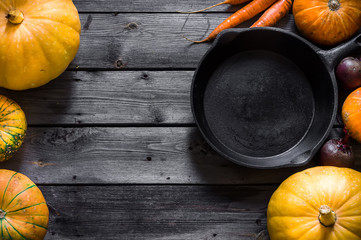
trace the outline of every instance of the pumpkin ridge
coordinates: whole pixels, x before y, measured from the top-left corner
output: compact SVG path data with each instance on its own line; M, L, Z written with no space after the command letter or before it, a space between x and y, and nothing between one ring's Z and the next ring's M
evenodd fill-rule
M81 33L76 30L76 29L71 26L70 26L58 21L46 18L33 18L39 20L43 20L43 21L45 20L50 21L57 24L63 25L68 28L71 29L77 33L79 34ZM55 35L54 37L54 33L51 32L47 29L42 29L44 30L49 34L51 34L55 40L56 39L57 39L57 42L62 44L64 48L67 44L60 41L56 37ZM34 26L33 27L37 28L38 26L33 23L29 23Z
M37 206L44 204L47 204L45 202L41 202L41 203L34 204L20 209L14 210L7 212L7 214L16 212L26 209Z
M0 120L0 132L2 131L6 131L6 133L8 133L13 136L14 136L13 134L17 135L22 133L19 132L25 131L27 130L20 127L9 125L1 125L1 122L9 122L7 121L11 122L12 121L8 119L5 121ZM18 122L17 120L13 120L13 121Z
M5 208L6 209L8 207L9 207L12 202L21 194L34 187L36 187L35 183L34 185L28 187L20 192L14 196ZM5 211L7 211L5 210L3 210Z
M352 5L346 5L348 6L344 6L344 8L348 8L348 10L353 9L357 11L361 11L359 8ZM345 10L344 12L346 12ZM361 7L361 4L360 5Z
M4 239L3 228L3 219L0 220L1 236L3 240Z
M318 208L314 206L310 203L301 197L299 196L291 190L289 189L288 188L289 193L290 193L298 198L302 200L311 207L318 212Z
M0 125L0 128L13 128L18 129L24 131L25 131L27 130L16 126L4 125Z
M1 135L0 133L0 138L5 144L6 145L4 151L2 152L6 152L7 146L10 144L6 142Z
M4 198L9 185L11 180L12 180L12 179L17 173L16 171L10 178L4 191L1 205L0 209L2 209L4 201Z
M43 229L47 230L48 228L44 226L29 222L20 220L18 219L12 219L10 220L16 222L17 221L29 224Z
M272 218L281 218L285 217L290 218L299 218L299 216L293 216L279 215L272 215ZM302 216L302 218L305 218L314 219L313 215L312 217L310 216Z
M51 62L46 53L40 41L32 31L31 32L25 24L24 27L22 29L22 34L24 35L31 36L32 39L35 39L31 42L35 45L37 45L38 48L42 50L41 51L45 61L49 63L50 62ZM33 26L28 20L26 23L27 25L31 25ZM45 68L45 66L42 67Z
M310 10L313 10L319 8L326 8L322 6L313 6L315 7L304 9L302 10L297 13L298 14L302 13L302 15L305 11L306 12ZM324 9L323 11L325 11Z
M4 107L5 103L6 105L7 103L10 99L8 98L7 97L3 103L0 108L0 112L6 111L5 110L7 107L8 106ZM0 100L2 100L3 96L2 98Z
M33 9L38 9L39 7L39 5L34 5L36 4L32 5L26 8L26 7L24 8L23 6L22 9L24 10L24 14L26 12L27 15L32 12L35 10ZM40 6L43 4L46 4L57 1L58 0L48 0L45 2L43 2Z
M72 26L66 24L56 20L48 18L43 17L39 17L33 16L34 17L29 16L28 18L30 19L45 20L55 22L55 23L63 25L69 28L74 30L76 32L80 34L82 32L80 31L79 31Z
M348 11L344 11L343 14L348 17L348 20L353 22L355 25L356 26L358 25L351 16L350 17ZM343 24L345 30L349 29L345 26L344 22L344 18L340 16L340 14L341 13L337 12L338 16L340 17L341 21Z
M9 6L8 6L2 1L0 1L0 5L5 9L3 10L9 10Z
M312 24L307 26L308 30L310 28L314 28L315 25L317 25L319 20L320 20L320 16L327 14L324 12L328 11L325 9L321 11L312 23ZM304 9L307 10L309 9Z
M6 145L2 152L3 153L7 153L5 152L10 151L10 153L13 149L13 146L16 144L14 139L13 138L11 139L10 137L9 142L9 143L6 142L1 135L0 133L0 138L5 144ZM5 157L6 159L6 156Z
M327 11L327 18L325 22L332 22L329 24L333 24L337 25L339 24L335 24L338 22L335 23L334 15L336 14L339 17L341 17L338 11ZM330 32L327 33L330 34Z
M8 230L6 225L4 223L4 227L8 235L10 240L13 240Z
M339 223L337 223L338 226L349 232L353 235L357 237L357 239L360 239L361 240L361 238L355 233L346 227Z
M8 108L12 105L16 103L8 98L9 105L6 106L6 108ZM3 109L3 111L4 111L4 110Z
M303 235L304 236L312 230L317 227L319 226L316 224L315 225L315 226L306 230L301 236L300 235L298 239L302 239Z
M52 63L51 59L49 59L49 57L43 47L40 40L36 34L32 33L32 32L27 30L36 40L37 43L42 51L44 56L50 64L51 63ZM45 30L48 36L52 36L54 42L55 40L60 45L62 46L64 50L69 50L67 49L67 45L65 42L61 42L53 33L46 29L42 29ZM38 29L38 27L36 24L32 23L29 22L28 24L32 25L34 29ZM65 26L76 31L76 30L72 28L72 27L65 24L62 24ZM60 22L54 21L52 19L52 21L60 24ZM46 19L45 17L44 19L40 19L42 20Z
M17 229L13 227L11 223L5 218L4 220L11 226L14 230L15 231L25 240L29 240L23 236Z
M45 1L41 1L43 2L39 5L33 5L23 10L26 11L27 15L29 15L33 14L33 13L38 11L40 5L40 7L44 7L41 5L47 5L45 4L54 3L52 4L59 2L59 0L49 0Z
M25 31L32 36L38 46L41 50L41 51L43 54L43 55L47 62L53 63L51 62L54 62L50 59L49 58L47 53L44 49L44 48L41 43L41 39L40 41L36 34L35 35L32 31L28 30L29 29L25 27L24 30ZM29 24L33 26L34 27L35 25L31 23L28 22L27 24Z
M47 217L47 215L39 214L23 214L22 212L21 216L32 216L43 217ZM13 215L17 216L18 214L19 213L11 212L7 212L6 215L7 216L11 215L9 216L11 217Z
M348 32L348 30L346 26L345 27L345 23L342 17L338 11L336 11L336 13L339 18L341 24L345 32ZM348 16L346 13L344 14ZM352 18L351 20L353 21Z
M339 208L338 207L337 211L342 211L342 209L349 201L350 203L350 199L351 200L357 196L361 194L361 193L357 192L355 194L350 197L347 198L345 202L341 204Z
M317 196L318 204L322 205L323 204L319 195L317 194L321 191L318 190L320 190L316 183L315 184L315 180L313 176L313 175L308 174L306 169L305 171L303 172L307 174L304 174L309 178L311 178L311 183L313 188L316 189L317 189L315 196ZM313 208L317 211L318 214L319 212L319 207L321 206L317 206ZM293 193L292 190L291 193ZM302 171L301 173L303 173Z
M352 99L354 99L361 100L361 97L357 97L353 96Z
M10 139L11 137L14 141L12 141L13 144L17 143L15 142L17 139L15 138L21 138L21 135L23 134L13 131L15 132L11 132L11 130L4 131L1 129L1 125L0 128L0 136L1 134L5 134L9 136L10 136Z
M359 114L361 114L361 110L360 112L356 112L351 114L347 116L347 119L349 119L349 118Z
M17 109L13 109L15 110L9 111L4 115L0 115L0 121L5 117L19 110Z

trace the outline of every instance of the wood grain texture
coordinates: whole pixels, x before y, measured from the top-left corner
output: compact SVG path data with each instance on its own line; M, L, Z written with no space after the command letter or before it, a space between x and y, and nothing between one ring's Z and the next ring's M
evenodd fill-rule
M25 112L29 126L48 125L77 125L82 126L87 124L104 125L110 124L119 125L132 125L143 124L147 125L172 124L195 124L191 110L190 99L190 90L194 71L155 71L141 70L139 71L67 71L58 78L43 87L19 92L0 89L0 94L4 95L17 102ZM336 121L335 125L343 125L340 116Z
M111 128L91 127L92 128L30 128L22 148L16 153L14 158L5 163L0 164L0 168L11 169L22 173L28 176L37 183L44 184L279 184L287 177L296 172L317 164L316 160L303 167L265 170L253 169L239 166L221 157L207 145L197 129L192 127L154 127L150 128L140 127ZM361 159L360 151L356 147L357 158ZM361 169L361 163L358 159L356 169Z
M86 124L183 124L194 123L190 105L190 90L193 71L119 71L92 72L78 71L68 71L45 86L27 91L17 92L1 89L0 93L14 100L21 106L25 113L30 126L42 124L49 125L75 124L79 125Z
M73 0L79 12L95 12L99 13L103 12L126 13L136 12L141 13L158 13L162 12L167 13L174 13L178 11L190 11L195 10L202 9L214 4L218 3L218 0L197 1L193 0L155 0L151 1L137 0L128 1L130 0ZM235 6L223 5L206 12L233 12L239 9L243 5Z
M96 240L100 239L105 240L131 239L142 240L187 240L204 239L215 240L219 239L234 240L267 240L266 211L269 198L276 188L276 186L153 186L146 185L140 186L40 186L50 208L50 217L49 230L46 239L51 240L68 240L73 239Z
M108 14L88 13L90 14L80 14L82 25L82 30L80 48L74 61L70 64L69 69L115 69L119 70L124 69L187 69L196 67L200 59L208 49L211 43L199 44L193 44L185 40L182 36L183 35L193 39L200 39L209 34L215 27L229 16L229 13L211 14L197 14L193 15L185 14L150 14L130 13L114 15L110 13ZM278 23L277 26L291 31L295 31L295 26L292 17L289 15ZM240 25L240 27L247 27L251 25L255 18Z

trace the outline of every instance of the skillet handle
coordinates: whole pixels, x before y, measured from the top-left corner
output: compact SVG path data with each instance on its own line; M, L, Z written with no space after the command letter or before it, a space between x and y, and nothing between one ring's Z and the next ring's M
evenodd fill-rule
M293 157L290 163L293 166L302 166L308 163L310 159L314 156L314 148L313 150L309 150L302 153L298 155Z
M221 47L222 46L227 45L231 42L238 37L239 33L249 30L246 28L230 28L232 29L227 29L220 32L217 36L212 45L217 47Z
M352 53L352 52L361 47L361 33L360 33L355 36L355 37L348 41L332 49L328 50L322 50L320 49L316 51L319 55L323 56L330 69L333 70L340 61L345 57L346 57Z

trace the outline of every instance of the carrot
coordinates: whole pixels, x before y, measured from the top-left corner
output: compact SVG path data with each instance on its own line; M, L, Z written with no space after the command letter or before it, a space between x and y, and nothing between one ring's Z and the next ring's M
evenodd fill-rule
M275 3L266 11L264 13L259 19L259 20L254 23L251 27L265 27L272 26L278 22L281 19L290 11L292 4L292 0L279 0Z
M204 11L214 7L219 6L225 4L233 5L237 5L247 2L251 1L249 0L226 0L223 2L221 2L217 4L211 6L200 10L188 12L178 12L181 13L196 13Z
M244 7L233 14L224 21L213 30L205 39L198 41L193 41L185 37L185 39L194 43L201 43L212 40L222 31L226 29L235 27L236 26L245 21L250 19L266 9L275 2L277 1L275 0L254 0L248 4Z

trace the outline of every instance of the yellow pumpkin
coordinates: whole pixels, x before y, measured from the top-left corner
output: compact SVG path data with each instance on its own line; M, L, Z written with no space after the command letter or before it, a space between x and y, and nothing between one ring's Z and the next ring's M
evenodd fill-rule
M27 124L25 114L17 103L10 99L4 96L0 96L0 149L0 162L8 160L21 146L24 139L27 128Z
M78 13L76 8L71 0L0 0L0 87L16 90L23 90L42 86L58 76L65 71L67 67L74 58L79 48L81 27Z
M1 239L8 240L22 240L26 239L37 240L42 240L46 236L49 219L49 213L47 205L42 193L39 189L29 178L22 174L8 170L0 170L0 233Z
M286 179L273 194L270 200L267 211L267 224L270 237L273 240L361 240L361 173L352 169L327 166L310 168L295 174Z

